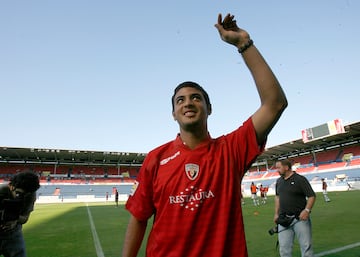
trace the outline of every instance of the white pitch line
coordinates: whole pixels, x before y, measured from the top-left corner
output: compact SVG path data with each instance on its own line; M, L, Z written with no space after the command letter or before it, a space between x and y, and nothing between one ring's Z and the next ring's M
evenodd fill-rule
M88 206L88 204L86 204L86 206L89 218L91 229L93 237L95 247L97 255L97 257L105 257L99 240L93 220L90 210Z
M356 243L342 247L327 251L317 254L316 253L315 257L327 256L326 255L339 252L353 248L360 246L360 242L359 242L357 243Z

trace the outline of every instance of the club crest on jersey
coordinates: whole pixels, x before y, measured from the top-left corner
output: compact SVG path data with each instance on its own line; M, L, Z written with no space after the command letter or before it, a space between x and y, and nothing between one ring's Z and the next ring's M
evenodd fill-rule
M199 165L195 164L188 163L190 164L185 164L185 172L187 176L190 180L195 180L197 177L199 173Z

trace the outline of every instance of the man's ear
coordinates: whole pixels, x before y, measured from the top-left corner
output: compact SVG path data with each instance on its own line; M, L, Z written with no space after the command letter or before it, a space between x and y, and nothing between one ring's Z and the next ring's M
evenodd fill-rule
M173 119L176 121L177 120L175 116L175 114L176 113L172 112Z

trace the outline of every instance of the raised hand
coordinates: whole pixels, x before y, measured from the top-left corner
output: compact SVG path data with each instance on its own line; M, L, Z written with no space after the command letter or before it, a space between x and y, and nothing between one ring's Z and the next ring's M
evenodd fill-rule
M236 23L236 20L234 20L234 15L228 14L222 20L222 16L220 13L218 16L218 21L215 25L219 32L220 36L222 40L239 48L243 47L250 39L248 32L238 27Z

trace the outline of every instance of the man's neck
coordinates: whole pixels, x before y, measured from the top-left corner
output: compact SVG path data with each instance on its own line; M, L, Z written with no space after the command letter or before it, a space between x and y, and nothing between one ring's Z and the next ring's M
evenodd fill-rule
M208 133L194 133L183 131L180 132L180 137L182 141L185 145L191 149L194 149L205 140L208 138Z
M291 171L286 172L284 178L286 180L294 174L294 171L291 170Z

